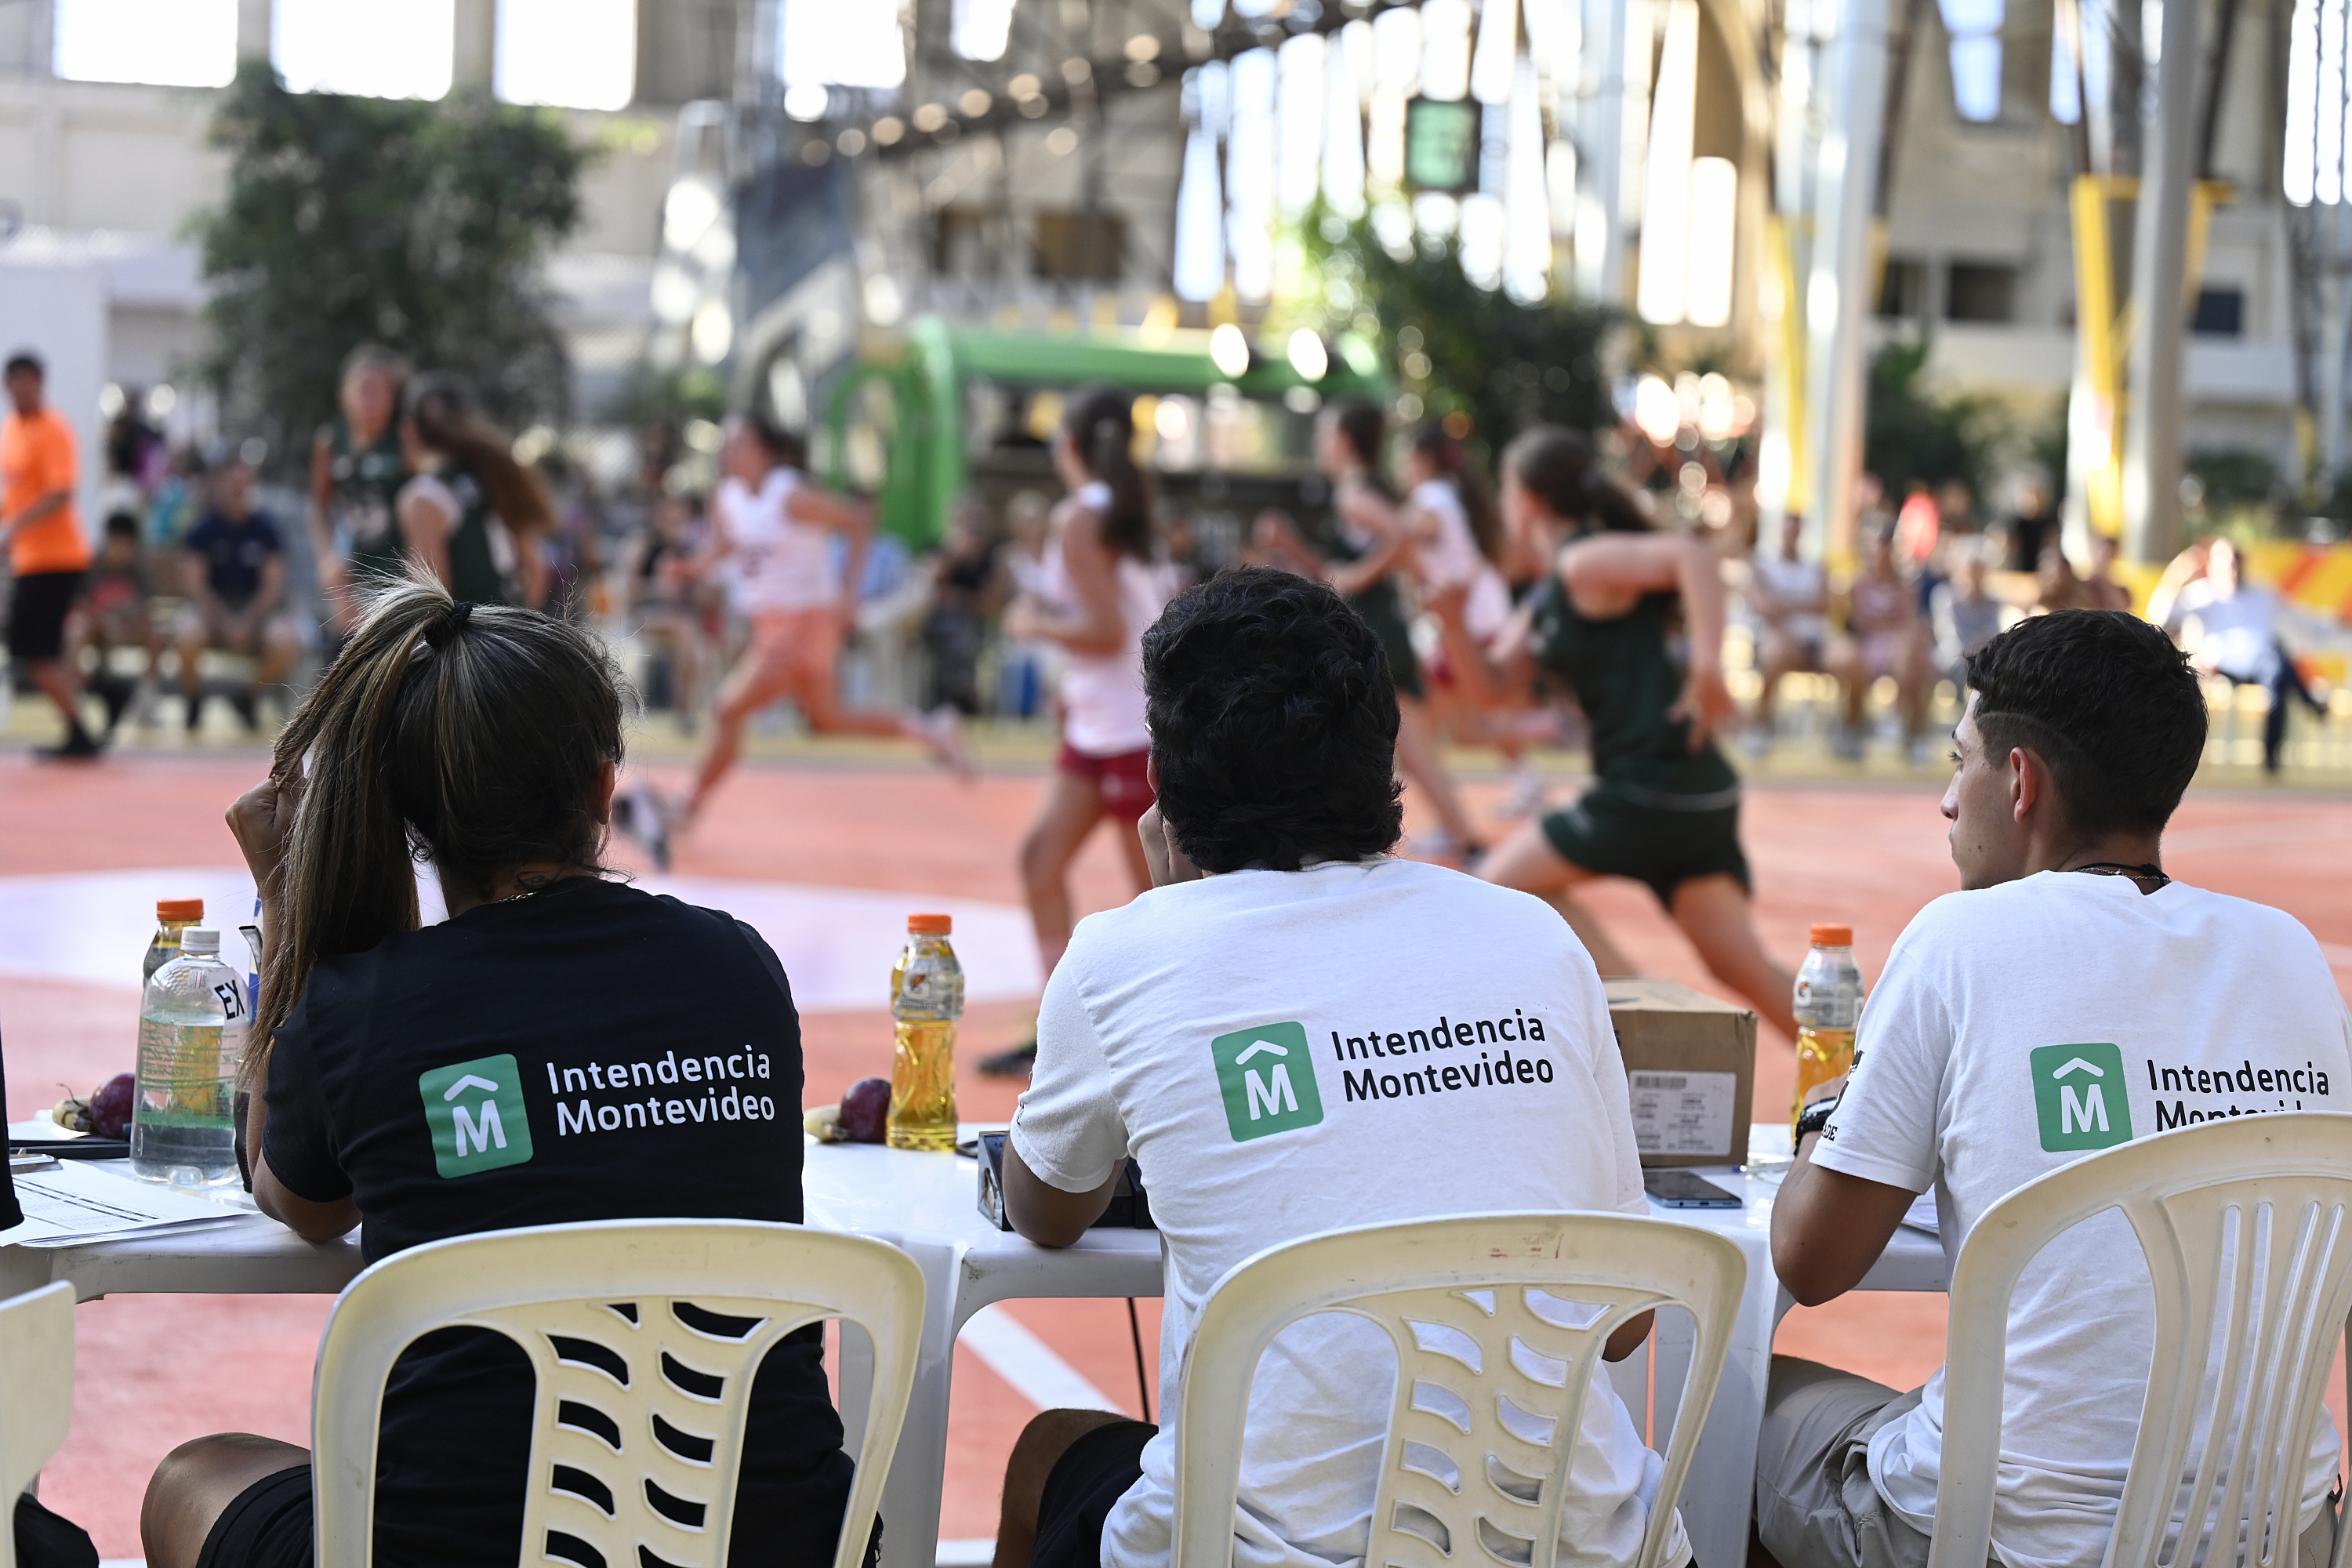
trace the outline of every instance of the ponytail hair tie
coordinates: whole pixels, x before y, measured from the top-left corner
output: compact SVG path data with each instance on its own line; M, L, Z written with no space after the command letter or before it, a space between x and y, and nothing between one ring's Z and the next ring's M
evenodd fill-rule
M426 632L426 642L438 650L466 626L475 607L471 601L454 601L443 619Z

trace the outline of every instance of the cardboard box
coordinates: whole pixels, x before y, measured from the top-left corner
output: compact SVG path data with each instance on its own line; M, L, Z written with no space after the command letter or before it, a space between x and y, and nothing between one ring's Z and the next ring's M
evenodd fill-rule
M1612 1023L1628 1076L1637 1144L1643 1167L1734 1165L1746 1162L1752 1102L1759 1021L1754 1014L1670 981L1610 977L1604 981Z

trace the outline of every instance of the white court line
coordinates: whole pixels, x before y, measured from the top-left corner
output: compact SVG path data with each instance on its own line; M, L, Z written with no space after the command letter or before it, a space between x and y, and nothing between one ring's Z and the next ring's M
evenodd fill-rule
M2333 968L2340 970L2352 970L2352 946L2326 942L2318 944L2323 954Z
M1064 1360L1011 1314L993 1305L984 1308L965 1324L960 1341L1039 1411L1065 1408L1097 1410L1124 1414L1123 1408Z

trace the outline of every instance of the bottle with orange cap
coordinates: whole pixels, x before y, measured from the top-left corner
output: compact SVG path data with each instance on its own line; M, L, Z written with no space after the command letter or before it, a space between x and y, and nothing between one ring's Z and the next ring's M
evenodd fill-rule
M954 1040L964 998L963 973L950 944L951 919L947 914L910 914L907 940L892 971L892 1010L896 1022L896 1041L886 1140L890 1148L953 1152L958 1129L953 1062Z
M1861 975L1853 955L1853 932L1849 926L1822 923L1811 926L1811 948L1794 983L1792 1008L1798 1026L1796 1089L1791 1113L1793 1126L1819 1086L1845 1075L1853 1064L1855 1032L1862 998Z
M157 930L144 958L142 969L142 984L167 963L179 956L183 947L183 933L190 927L200 924L204 918L205 907L202 899L160 900L156 904Z

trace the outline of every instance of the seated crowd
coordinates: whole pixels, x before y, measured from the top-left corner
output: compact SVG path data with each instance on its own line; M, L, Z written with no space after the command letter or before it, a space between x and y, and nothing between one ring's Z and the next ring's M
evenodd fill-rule
M1160 1403L1172 1409L1188 1342L1215 1282L1261 1248L1345 1226L1503 1210L1647 1212L1623 1069L1595 964L1552 905L1445 868L1398 858L1397 695L1379 636L1324 584L1255 567L1220 574L1176 597L1143 642L1154 805L1140 826L1153 889L1080 924L1042 1000L1035 1067L1005 1149L1005 1209L1024 1237L1062 1247L1101 1215L1129 1156L1146 1167L1167 1263ZM422 576L381 591L229 819L270 907L246 1147L257 1204L308 1238L360 1233L371 1261L439 1238L505 1227L635 1215L801 1219L802 1134L789 1117L641 1129L625 1161L601 1144L543 1139L530 1158L445 1180L415 1087L421 1076L489 1056L511 1057L533 1123L554 1124L542 1083L621 1040L641 1054L752 1042L772 1063L775 1104L798 1105L800 1026L777 956L742 922L611 879L599 859L622 753L620 683L593 637L526 609L462 604ZM1798 1300L1817 1303L1857 1286L1916 1194L1936 1191L1948 1253L2000 1195L2076 1156L2041 1131L2027 1060L2039 1047L2094 1039L2121 1070L2113 1112L2129 1137L2225 1109L2214 1096L2158 1100L2147 1067L2305 1064L2352 1083L2352 1022L2315 941L2285 914L2168 879L2158 840L2201 754L2207 718L2194 673L2159 630L2123 614L2081 609L2022 622L1974 651L1945 814L1963 889L1927 906L1899 941L1860 1025L1860 1068L1805 1114L1798 1159L1772 1215L1774 1266ZM2111 1215L2030 1269L2014 1306L1995 1555L2010 1568L2096 1563L2120 1497L2154 1328L2132 1238ZM1791 1568L1922 1568L1935 1526L1941 1375L1905 1394L1826 1366L1775 1362L1756 1480L1759 1550ZM1294 1324L1265 1353L1251 1396L1232 1552L1237 1564L1343 1563L1364 1556L1391 1401L1377 1328L1328 1316ZM380 1563L516 1562L531 1396L520 1354L483 1330L445 1330L415 1343L385 1395L375 1521ZM1010 1458L996 1549L999 1568L1126 1568L1171 1561L1173 1432L1097 1412L1051 1411L1029 1424ZM183 1446L154 1476L142 1523L152 1568L310 1563L310 1456L268 1438L223 1435ZM850 1471L813 1331L770 1358L756 1382L732 1563L830 1562ZM1315 1044L1369 1019L1523 1015L1525 1051L1548 1069L1510 1095L1360 1099ZM1559 1562L1631 1564L1664 1469L1608 1379L1595 1378L1573 1438ZM1245 1122L1226 1080L1234 1047L1273 1027L1299 1047L1273 1128ZM2302 1493L2303 1568L2332 1547L2337 1436L2324 1426ZM453 918L418 930L410 847L430 854ZM1649 1334L1644 1315L1607 1345L1621 1359ZM1677 1527L1665 1568L1692 1561Z

